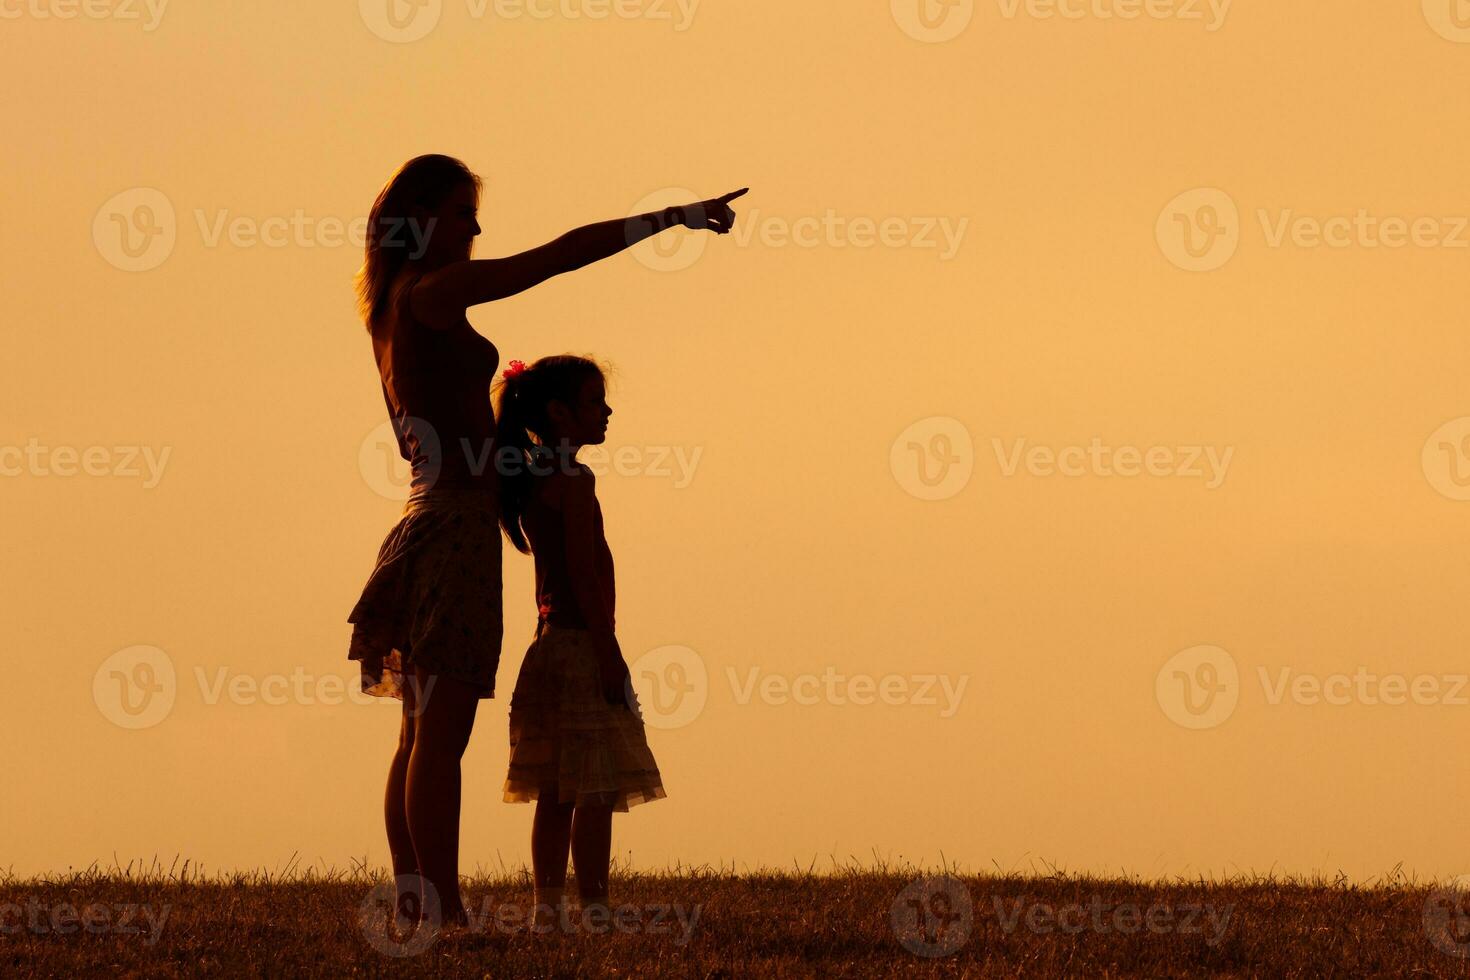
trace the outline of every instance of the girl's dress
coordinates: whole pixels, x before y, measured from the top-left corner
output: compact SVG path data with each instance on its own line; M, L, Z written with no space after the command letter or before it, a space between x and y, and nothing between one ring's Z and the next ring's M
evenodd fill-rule
M504 793L505 802L530 802L546 796L562 803L593 806L608 805L619 812L666 796L658 768L650 749L636 695L625 705L605 702L592 635L580 615L567 572L560 511L535 498L527 506L523 520L535 557L538 602L541 612L536 635L528 649L510 702L509 725L511 753ZM613 604L613 571L599 507L596 513L599 577L610 612Z
M489 393L498 362L498 351L465 320L447 329L434 329L414 319L406 299L418 276L408 276L375 326L373 340L384 397L403 458L411 462L412 480L403 515L381 544L376 563L348 620L353 626L348 658L361 663L362 689L372 695L403 698L403 675L418 666L435 675L453 678L476 688L481 698L493 697L503 634L501 541L496 475L490 462L495 423Z

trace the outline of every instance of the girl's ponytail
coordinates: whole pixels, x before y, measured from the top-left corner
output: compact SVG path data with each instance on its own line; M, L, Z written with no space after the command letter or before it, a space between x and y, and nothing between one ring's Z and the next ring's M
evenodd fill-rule
M551 433L551 423L547 408L550 401L558 400L569 406L574 405L581 385L588 378L604 376L596 361L573 355L556 355L540 359L528 367L522 361L512 360L497 383L496 410L496 435L494 459L499 485L500 524L505 534L518 551L530 555L531 550L523 529L521 519L534 488L537 476L552 472L544 465Z

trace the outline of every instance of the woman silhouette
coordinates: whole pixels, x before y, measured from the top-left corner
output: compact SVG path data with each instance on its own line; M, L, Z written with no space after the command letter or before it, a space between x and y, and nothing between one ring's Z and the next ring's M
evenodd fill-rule
M493 697L502 637L501 551L491 389L499 353L465 318L468 307L515 295L554 276L594 263L675 225L727 234L736 216L728 204L746 189L698 203L583 226L539 247L505 258L472 260L481 180L456 158L426 154L404 164L379 193L370 215L364 264L357 278L360 311L367 325L387 407L402 456L411 464L410 494L402 517L382 543L377 562L348 621L354 625L348 657L361 663L363 691L404 701L399 739L389 770L385 803L387 837L403 913L415 905L447 924L467 921L457 881L461 762L480 699Z

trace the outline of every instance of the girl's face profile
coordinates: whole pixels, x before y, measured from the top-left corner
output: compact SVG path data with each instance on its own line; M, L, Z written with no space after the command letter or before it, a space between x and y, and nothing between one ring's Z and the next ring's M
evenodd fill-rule
M606 401L604 380L600 377L594 376L585 380L579 388L576 403L570 406L557 402L552 402L551 411L558 430L558 436L575 445L598 445L605 442L608 423L612 410Z
M411 246L427 236L429 243L424 256L435 266L469 259L472 255L474 239L483 231L477 220L478 196L473 184L466 182L460 184L435 209L415 208L412 216L417 226L406 231Z

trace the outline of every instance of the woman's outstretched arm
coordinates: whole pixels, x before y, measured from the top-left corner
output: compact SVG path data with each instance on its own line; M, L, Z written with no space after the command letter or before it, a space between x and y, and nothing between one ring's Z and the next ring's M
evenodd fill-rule
M642 240L676 225L724 234L730 231L736 215L728 203L749 191L747 187L711 200L581 226L546 244L506 258L457 261L426 275L415 289L412 301L415 314L429 322L455 321L468 307L515 295L554 276L578 269L627 249Z

